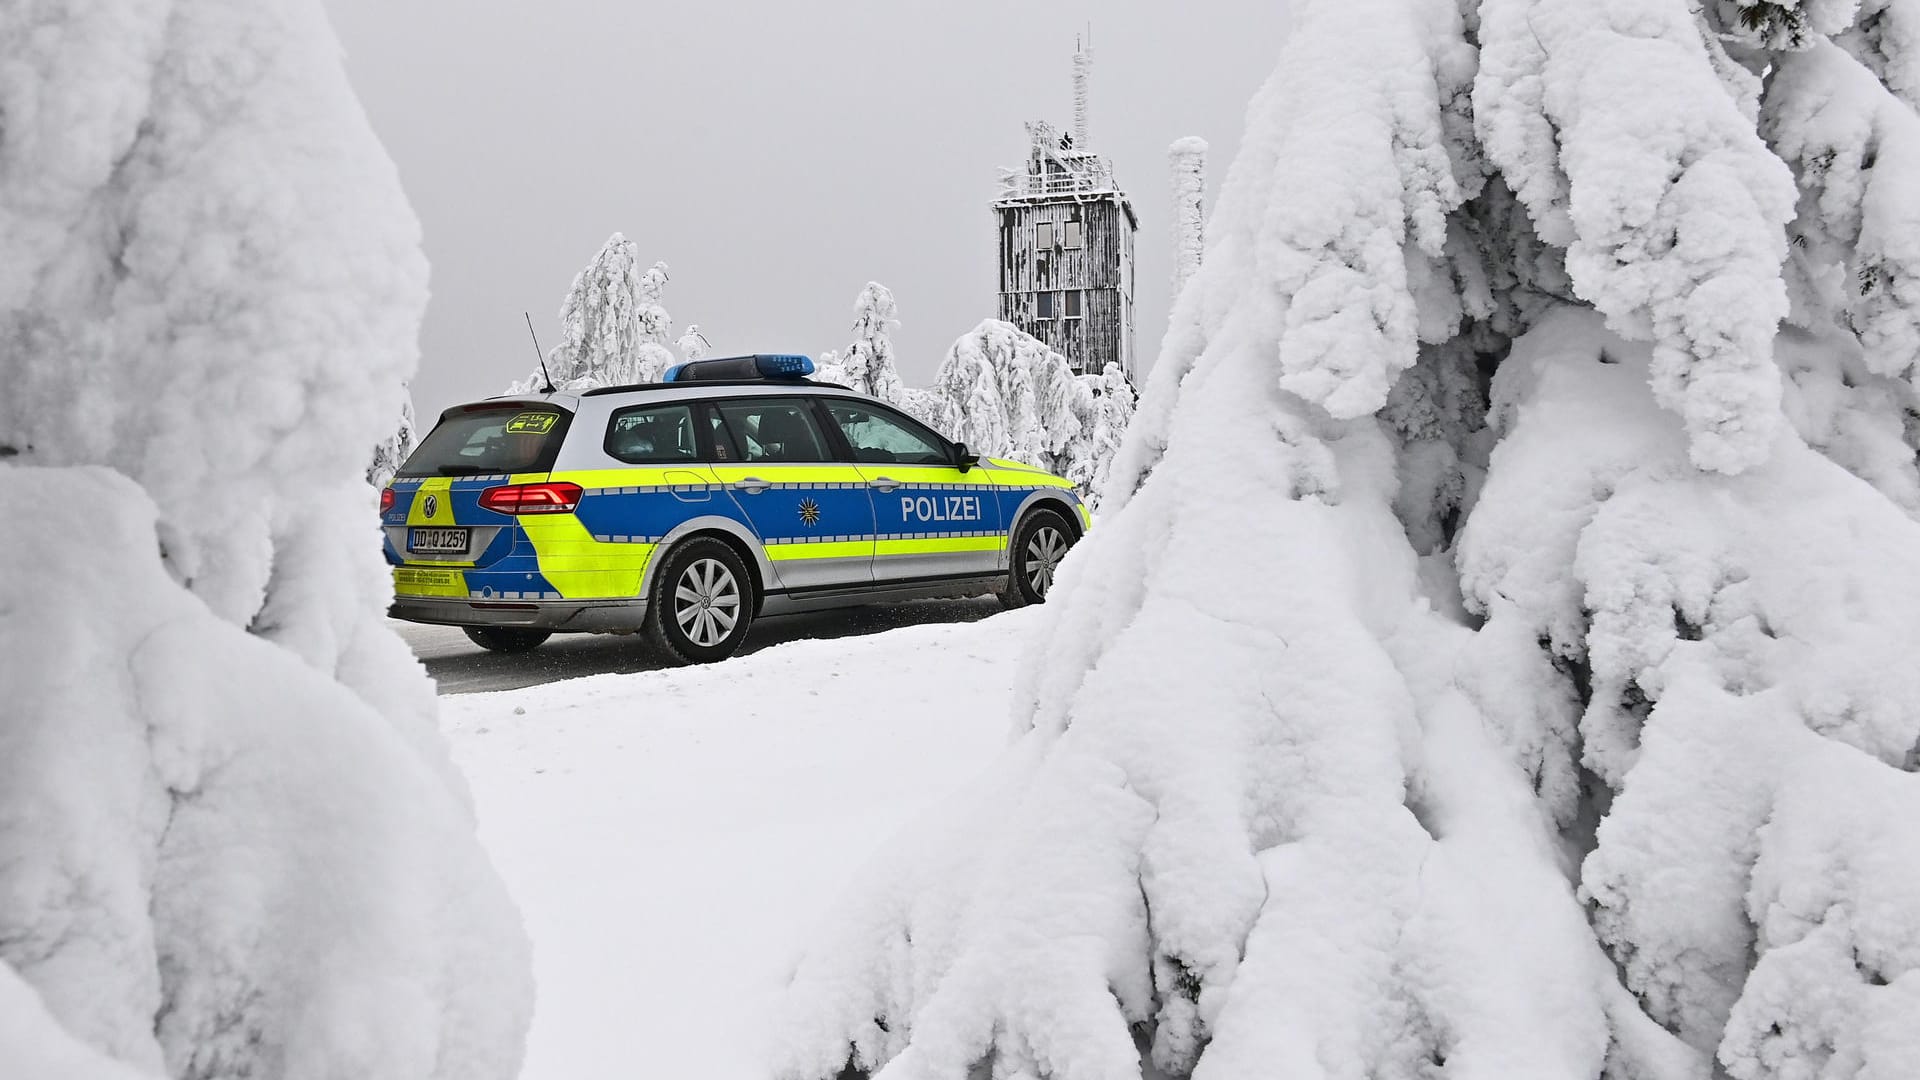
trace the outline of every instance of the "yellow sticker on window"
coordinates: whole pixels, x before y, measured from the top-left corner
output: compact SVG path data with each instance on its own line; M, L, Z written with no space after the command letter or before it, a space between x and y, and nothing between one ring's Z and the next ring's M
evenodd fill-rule
M557 414L546 412L523 412L510 419L505 428L505 432L516 434L546 434L552 429L557 419Z

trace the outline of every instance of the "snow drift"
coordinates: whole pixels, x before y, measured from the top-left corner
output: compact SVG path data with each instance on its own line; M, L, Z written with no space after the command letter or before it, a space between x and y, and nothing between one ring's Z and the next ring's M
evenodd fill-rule
M1328 0L1301 4L1279 69L1250 105L1248 130L1113 475L1106 516L1061 572L1017 693L1015 743L975 795L878 862L796 965L782 1022L777 1075L920 1077L1563 1077L1572 1080L1863 1080L1920 1075L1919 681L1907 659L1920 642L1920 526L1914 522L1913 396L1893 343L1905 332L1898 224L1920 197L1910 174L1903 5L1686 5L1625 0Z
M0 468L0 493L44 510L0 523L0 546L37 569L0 587L0 651L13 671L6 725L0 727L0 834L7 856L0 878L0 938L6 959L71 1034L127 1063L174 1076L512 1077L530 1008L526 945L515 914L476 843L464 795L447 784L443 758L428 760L386 716L285 649L224 622L169 579L157 551L154 506L137 486L105 468ZM3 1053L37 1052L52 1033L29 1030Z

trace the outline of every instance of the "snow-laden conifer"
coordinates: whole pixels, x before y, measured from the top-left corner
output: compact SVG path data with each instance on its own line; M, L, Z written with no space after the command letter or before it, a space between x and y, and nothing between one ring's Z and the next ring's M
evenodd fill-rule
M8 372L0 406L0 495L17 508L0 526L0 547L18 567L0 586L0 934L0 1071L10 1075L509 1077L515 1073L532 1003L525 933L477 844L464 789L437 731L433 686L383 616L393 588L366 482L367 449L387 438L416 354L427 281L418 225L347 81L320 3L53 3L0 8L0 349Z
M683 358L687 361L696 361L706 356L710 348L710 344L704 334L701 333L697 324L690 324L676 343Z
M891 292L878 282L869 282L857 297L854 306L853 341L838 360L850 387L885 401L898 402L903 388L895 361L891 337L892 329L898 325L897 305Z
M1305 0L1276 72L1251 103L1248 129L1113 474L1102 519L1060 572L1017 695L1015 743L990 776L882 855L794 968L777 1065L782 1076L993 1077L1548 1077L1572 1080L1863 1080L1920 1074L1920 898L1919 679L1906 659L1920 643L1920 544L1904 357L1911 112L1897 78L1908 4L1652 4L1637 0ZM952 383L984 406L1001 399L983 328Z
M1751 75L1727 62L1719 38L1684 5L1652 5L1631 25L1616 23L1612 5L1570 0L1488 0L1480 5L1481 71L1473 92L1477 130L1488 158L1527 206L1539 237L1562 249L1575 294L1605 314L1618 331L1654 344L1654 388L1662 403L1686 417L1695 461L1704 468L1734 473L1766 458L1779 418L1780 378L1771 360L1771 332L1788 311L1779 267L1787 252L1785 228L1794 215L1792 176L1762 140L1743 101L1753 90Z
M634 244L618 232L612 234L588 265L577 274L559 310L563 339L548 353L545 372L537 370L509 389L509 393L529 393L544 387L549 374L556 389L576 392L606 386L626 385L656 379L675 359L667 347L673 322L660 302L667 280L667 266L661 261L642 271Z
M994 363L993 354L1013 352L1013 335L1019 332L1008 324L988 320L954 342L937 369L933 385L928 388L932 397L925 420L948 437L988 456L1011 447L1009 409L1003 398L999 375L1008 362Z
M903 406L951 439L965 443L974 453L1024 462L1074 480L1083 497L1096 502L1109 464L1134 411L1134 390L1115 364L1100 374L1075 375L1065 357L1009 323L988 319L950 346L929 389L904 392ZM853 385L841 363L827 367L824 378Z
M1079 377L1093 396L1090 413L1084 422L1084 437L1074 448L1063 475L1072 480L1093 509L1098 510L1105 496L1112 466L1137 406L1137 392L1117 362L1109 362L1100 374Z
M401 390L401 408L394 432L375 446L373 458L368 467L367 476L369 484L376 488L384 487L403 463L411 451L417 436L415 411L410 393L404 386Z
M1852 26L1835 36L1834 40L1864 65L1897 97L1910 107L1920 109L1920 7L1907 0L1861 0ZM1835 5L1844 14L1848 5Z

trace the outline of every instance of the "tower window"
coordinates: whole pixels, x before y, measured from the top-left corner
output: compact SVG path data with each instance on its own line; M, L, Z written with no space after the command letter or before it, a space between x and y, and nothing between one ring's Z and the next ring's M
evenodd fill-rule
M1076 289L1063 293L1064 309L1064 319L1078 319L1082 317L1082 293Z
M1036 226L1036 246L1043 251L1051 249L1053 245L1053 224L1049 222L1038 222Z
M1049 321L1055 318L1055 293L1048 291L1038 292L1036 299L1036 318Z
M1067 249L1079 249L1083 247L1082 223L1075 220L1064 223L1064 233L1063 246Z

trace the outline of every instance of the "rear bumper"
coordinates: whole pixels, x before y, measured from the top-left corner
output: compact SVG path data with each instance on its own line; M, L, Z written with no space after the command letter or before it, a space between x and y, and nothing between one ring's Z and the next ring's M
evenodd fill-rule
M627 631L640 629L647 609L645 600L561 601L512 602L404 596L397 597L388 610L389 617L412 622L459 626L529 627L564 632Z

